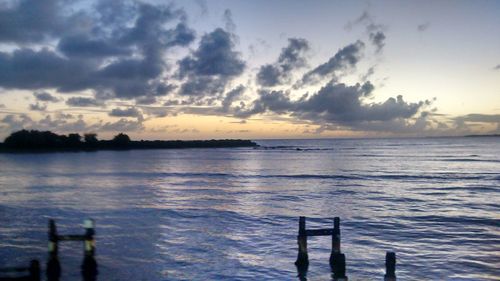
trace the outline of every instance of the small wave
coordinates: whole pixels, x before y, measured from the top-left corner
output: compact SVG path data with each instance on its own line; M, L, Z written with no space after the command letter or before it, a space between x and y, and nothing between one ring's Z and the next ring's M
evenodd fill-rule
M193 173L161 172L113 172L107 173L101 172L103 173L87 173L86 176L107 177L168 177L191 178L274 178L307 179L332 179L347 180L364 179L364 177L356 175L332 175L310 174L284 174L266 175L244 174L216 173ZM64 173L59 176L81 176L81 174Z
M492 159L483 159L465 158L451 158L449 159L445 159L435 160L437 161L454 162L485 162L500 163L500 160Z
M335 149L333 148L314 148L308 147L290 146L262 146L254 149L259 150L276 150L295 151L331 151Z
M368 175L364 177L371 179L386 180L471 180L488 179L488 177L481 175L474 174L470 175L458 174L448 174L444 175L440 174L428 174L416 175L394 174L386 174L382 175Z
M500 192L500 188L499 188L495 186L470 186L460 187L453 186L449 187L435 187L423 188L419 188L419 190L428 191L462 191L481 192Z
M438 180L448 181L449 180L499 180L500 176L496 173L490 174L473 174L475 173L465 174L460 173L454 174L372 174L284 174L242 174L220 173L203 173L189 172L185 173L177 172L99 172L95 173L87 173L86 176L107 177L141 177L164 178L174 177L183 178L224 178L247 179L272 178L293 179L308 179L341 180L374 180L381 181L390 180L413 181ZM82 173L64 173L59 176L82 176Z
M461 226L468 225L481 225L491 227L495 227L500 225L500 219L488 218L479 217L463 216L457 216L453 217L434 215L428 215L426 216L402 216L401 219L419 222L428 222L445 224L452 223L456 223Z

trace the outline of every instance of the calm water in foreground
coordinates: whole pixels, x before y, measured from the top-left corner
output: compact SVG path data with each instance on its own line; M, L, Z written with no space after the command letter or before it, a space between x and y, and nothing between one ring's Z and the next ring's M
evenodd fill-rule
M81 221L87 217L95 218L97 226L97 257L100 271L99 280L296 280L297 272L293 263L297 253L296 239L299 215L309 216L308 227L331 227L331 218L338 215L342 220L342 247L347 259L347 269L350 280L383 280L385 250L397 251L399 280L500 280L500 138L438 138L427 139L257 141L262 145L275 149L203 149L37 154L0 154L0 266L23 264L33 258L46 259L47 219L56 218L60 233L81 233ZM327 236L309 239L310 268L307 276L309 280L330 280L329 257L331 242ZM62 244L60 251L64 280L79 280L79 267L82 257L81 245Z

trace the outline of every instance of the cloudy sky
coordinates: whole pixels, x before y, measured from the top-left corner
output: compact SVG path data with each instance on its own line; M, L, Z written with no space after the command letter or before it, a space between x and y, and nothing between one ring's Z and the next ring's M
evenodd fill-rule
M138 139L270 138L371 137L457 135L477 133L500 133L500 1L263 1L126 1L30 0L10 1L0 0L0 139L21 128L60 132L97 132L103 139L123 131Z

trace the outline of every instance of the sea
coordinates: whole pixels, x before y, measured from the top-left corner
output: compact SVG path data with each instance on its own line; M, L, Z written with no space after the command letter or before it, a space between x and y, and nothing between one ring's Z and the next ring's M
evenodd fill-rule
M453 137L447 138L366 139L270 140L257 140L259 148L178 149L50 153L0 154L0 267L27 265L31 259L39 259L43 269L47 260L48 220L55 219L60 234L84 234L83 220L90 217L96 221L96 257L100 281L130 280L333 280L329 259L332 242L330 236L308 237L309 268L306 274L299 274L295 266L299 216L306 216L307 229L333 228L333 217L340 217L341 248L346 257L346 269L349 280L384 280L386 251L395 251L397 258L396 274L399 280L500 280L500 137ZM83 245L79 242L61 242L59 252L63 280L81 280L80 267L83 257Z

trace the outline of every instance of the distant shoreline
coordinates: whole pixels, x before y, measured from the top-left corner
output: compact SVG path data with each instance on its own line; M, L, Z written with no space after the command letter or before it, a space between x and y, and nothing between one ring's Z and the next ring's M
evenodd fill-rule
M466 135L463 137L500 137L500 134L483 134L481 135Z
M251 140L229 139L224 139L222 140L205 140L183 141L133 141L129 144L125 146L113 146L113 144L106 143L102 143L98 146L92 147L72 147L50 148L14 148L6 147L4 143L0 143L0 153L40 153L63 152L84 152L107 151L143 150L162 149L181 149L204 148L227 148L250 147L258 147L259 145ZM100 141L103 142L111 142L109 141Z
M173 140L168 141L156 140L151 141L147 140L133 141L126 135L121 133L116 136L111 140L98 140L96 134L86 134L83 142L81 136L77 134L60 135L47 131L43 132L34 130L30 131L24 130L13 133L0 144L0 153L29 153L40 152L44 153L57 152L89 152L105 150L119 151L128 150L163 149L178 149L201 148L226 148L249 147L258 147L258 144L250 140L235 139L207 140L193 140L189 141Z

